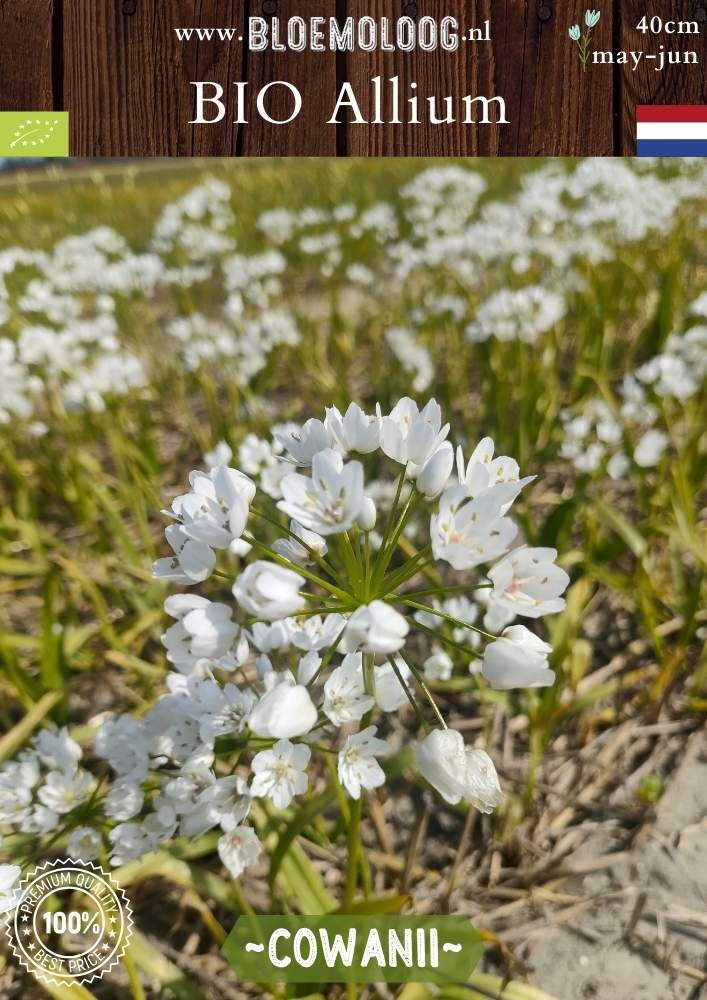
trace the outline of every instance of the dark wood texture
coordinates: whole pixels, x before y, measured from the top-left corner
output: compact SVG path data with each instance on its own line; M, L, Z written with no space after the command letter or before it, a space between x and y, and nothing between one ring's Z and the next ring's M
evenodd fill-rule
M249 124L244 127L243 142L239 152L248 156L296 156L301 155L334 156L337 150L337 126L324 124L331 114L337 79L337 54L333 52L274 52L268 49L261 53L248 52L246 77L249 81ZM299 89L303 103L302 113L292 122L282 125L273 125L259 119L256 114L256 92L269 82L277 80L287 81ZM274 7L277 17L283 22L296 15L310 17L336 15L336 3L332 0L307 0L306 4L292 0L279 0ZM271 117L281 120L290 116L292 97L282 88L273 88L266 99L266 109ZM250 2L250 16L266 16L268 7L261 2Z
M61 54L53 51L54 0L0 0L0 108L7 110L43 110L53 108L53 57Z
M243 3L233 0L143 0L64 0L64 65L63 104L71 113L71 151L75 156L194 156L227 155L235 151L238 137L231 110L220 123L199 127L188 124L194 116L194 90L190 81L211 80L222 82L229 97L228 81L242 79L243 46L202 40L180 45L176 38L173 27L197 25L205 27L242 25Z
M635 147L635 106L640 103L707 103L707 0L595 0L602 14L593 36L594 49L660 51L680 47L698 52L699 65L669 65L656 73L656 60L643 59L634 73L629 65L590 65L583 73L577 49L568 40L569 25L582 22L588 0L215 0L0 0L0 108L8 110L68 109L71 113L71 150L75 156L342 155L631 155ZM249 16L278 17L284 22L293 16L396 18L452 15L466 28L491 22L492 42L461 42L458 51L366 52L248 52L242 41L194 40L183 44L175 36L174 27L244 27ZM415 92L423 109L427 97L453 95L504 97L509 124L464 125L456 101L454 124L431 124L422 113L422 124L356 124L345 111L340 125L326 125L343 81L350 81L365 118L373 116L373 77L382 78L385 118L391 110L390 77L398 77L402 103ZM281 126L261 121L254 108L257 91L273 80L288 80L302 92L303 110L294 122ZM193 125L196 80L214 80L224 86L227 112L220 124ZM635 26L643 13L669 20L695 20L700 28L699 36L641 34ZM234 81L248 80L247 125L234 125ZM272 89L266 104L273 116L284 116L292 98L281 89Z

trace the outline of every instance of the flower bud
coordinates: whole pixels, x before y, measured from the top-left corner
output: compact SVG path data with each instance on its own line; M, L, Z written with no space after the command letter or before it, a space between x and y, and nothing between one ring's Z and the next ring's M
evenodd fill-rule
M454 460L454 454L450 444L445 442L435 454L426 462L417 478L417 488L429 499L436 497L444 488L449 480Z
M364 497L362 505L358 517L359 526L365 531L371 531L375 525L377 514L375 503L368 497Z
M281 682L265 694L258 702L249 717L249 725L252 732L257 736L265 738L286 739L304 735L313 728L317 720L317 712L306 687L285 682Z
M523 625L515 625L505 629L501 636L485 648L482 669L485 678L492 687L499 690L550 686L554 683L555 676L548 664L548 655L553 649Z

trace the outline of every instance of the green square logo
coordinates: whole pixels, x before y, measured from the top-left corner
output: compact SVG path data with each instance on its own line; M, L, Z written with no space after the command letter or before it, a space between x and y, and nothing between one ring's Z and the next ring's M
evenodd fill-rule
M14 112L0 111L0 157L69 157L69 112L41 111Z

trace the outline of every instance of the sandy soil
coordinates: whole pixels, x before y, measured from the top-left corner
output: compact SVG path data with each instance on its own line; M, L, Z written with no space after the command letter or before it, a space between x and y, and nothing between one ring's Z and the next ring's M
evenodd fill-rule
M689 741L683 758L658 804L654 822L643 827L626 859L607 872L589 874L568 884L569 891L597 896L596 905L578 915L571 925L545 927L527 937L523 954L530 968L529 980L562 1000L694 1000L707 994L704 978L707 971L707 742L704 732L696 732ZM603 829L583 845L580 854L603 855L612 850L611 833Z

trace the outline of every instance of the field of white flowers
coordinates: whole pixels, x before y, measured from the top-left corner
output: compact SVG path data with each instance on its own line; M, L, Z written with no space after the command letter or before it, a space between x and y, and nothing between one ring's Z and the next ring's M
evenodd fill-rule
M237 983L218 950L241 913L465 913L487 944L482 973L433 994L444 998L533 998L527 938L540 920L569 922L588 900L564 881L588 837L610 828L613 852L627 851L651 817L690 741L702 737L707 701L705 588L707 505L707 169L698 161L410 161L158 163L3 180L0 195L0 907L7 909L20 871L47 858L78 857L111 868L133 902L136 932L128 956L95 989L48 987L58 997L148 998L321 997L429 999L424 987L271 987ZM0 993L10 998L45 994L0 953ZM611 869L607 861L584 855L586 871Z

